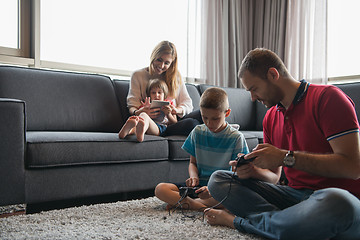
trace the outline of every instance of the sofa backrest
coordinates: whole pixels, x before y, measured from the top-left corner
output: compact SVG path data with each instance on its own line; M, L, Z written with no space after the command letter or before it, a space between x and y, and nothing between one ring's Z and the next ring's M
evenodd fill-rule
M187 83L186 85L189 95L192 100L193 107L193 111L199 110L200 97L200 93L198 87L196 85Z
M358 82L356 83L352 83L338 84L334 84L334 86L336 86L339 88L352 99L355 105L356 114L357 114L358 121L360 121L360 83Z
M75 73L6 66L0 66L0 98L8 98L19 99L25 101L27 121L27 130L40 131L83 131L116 132L121 128L121 117L118 103L112 83L111 79L105 76L92 74Z
M124 124L130 115L127 105L127 96L129 91L130 85L130 81L128 80L121 80L115 79L117 80L113 80L115 90L116 94L120 107L121 114L122 118L122 121Z
M259 131L263 131L263 124L262 126L263 120L268 109L265 105L258 101L255 102L256 112L256 123L255 130Z

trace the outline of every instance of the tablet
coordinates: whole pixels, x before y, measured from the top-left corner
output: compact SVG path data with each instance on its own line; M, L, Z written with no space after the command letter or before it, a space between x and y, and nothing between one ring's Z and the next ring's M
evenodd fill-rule
M160 108L165 105L169 105L171 103L167 101L153 100L151 103L150 109L151 108Z

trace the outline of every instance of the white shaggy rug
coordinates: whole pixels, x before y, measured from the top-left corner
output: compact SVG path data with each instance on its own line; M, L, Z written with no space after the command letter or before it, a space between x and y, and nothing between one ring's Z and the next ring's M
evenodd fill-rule
M0 218L0 239L241 239L258 240L263 239L254 235L242 234L236 230L220 226L211 226L202 221L202 213L192 212L186 212L187 215L196 215L195 218L185 217L180 210L173 213L169 216L168 211L165 210L165 204L155 197L151 197L146 199L127 201L121 201L113 203L100 204L47 211L35 214L10 216L5 218Z

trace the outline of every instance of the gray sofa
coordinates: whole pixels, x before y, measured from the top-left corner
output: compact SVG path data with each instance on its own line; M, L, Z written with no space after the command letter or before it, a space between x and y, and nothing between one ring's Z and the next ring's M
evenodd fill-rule
M130 114L125 103L129 87L129 80L111 80L108 76L6 66L0 66L0 206L19 203L38 204L47 202L96 197L122 193L152 191L159 182L181 182L186 179L189 156L181 148L185 136L173 136L163 137L147 135L142 143L138 143L133 135L119 140L117 133ZM251 102L249 93L242 89L224 88L228 93L232 111L228 123L237 123L244 134L250 149L254 148L262 139L262 119L267 110L261 103ZM197 111L201 93L210 85L197 85L187 84L187 88L193 101L194 109ZM343 89L358 103L360 83L344 85Z

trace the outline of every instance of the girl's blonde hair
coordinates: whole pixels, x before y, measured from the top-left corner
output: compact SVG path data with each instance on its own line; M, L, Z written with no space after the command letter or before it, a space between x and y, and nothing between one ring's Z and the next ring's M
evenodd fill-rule
M168 94L168 87L166 83L162 80L158 79L150 79L148 83L146 89L146 93L149 98L150 96L151 89L156 88L161 88L164 93L164 101L167 98Z
M156 46L152 52L150 59L150 64L149 71L150 75L153 75L153 71L152 66L153 62L160 57L165 54L170 54L172 57L172 62L170 66L165 73L163 73L165 77L165 81L168 87L168 96L175 98L175 94L181 82L181 76L178 70L177 52L174 44L168 41L162 41Z

